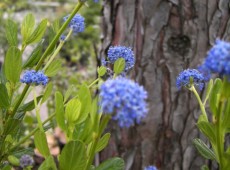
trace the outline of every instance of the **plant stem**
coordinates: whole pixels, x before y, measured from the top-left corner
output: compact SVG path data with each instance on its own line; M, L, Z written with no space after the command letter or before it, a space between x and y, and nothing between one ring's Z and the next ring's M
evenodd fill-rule
M224 158L224 151L223 144L224 146L223 137L223 132L221 128L221 119L222 111L224 103L223 101L220 101L218 109L217 117L216 126L216 137L217 153L219 162L219 166L220 170L223 170L224 165L223 164L222 158Z
M35 69L37 71L38 71L40 67L41 67L43 62L46 58L50 52L51 52L59 38L64 31L68 25L69 23L75 15L80 9L84 3L79 1L79 2L74 9L68 18L62 26L54 38L45 51L41 57L41 58L38 63Z
M33 130L26 136L20 141L17 143L12 147L11 147L9 151L11 152L12 151L15 149L27 140L39 130L41 128L38 126ZM55 113L51 114L42 124L43 125L50 121L55 115Z
M93 85L97 83L100 79L101 78L97 78L97 79L93 81L89 86L88 84L88 88L92 87Z
M65 42L70 36L71 35L73 30L71 28L65 39L65 41L61 41L56 49L53 54L50 58L49 60L43 69L45 71L54 59L59 52L63 46Z
M33 90L34 96L34 101L35 107L36 117L38 122L38 126L40 130L40 131L44 132L41 119L40 114L40 110L38 106L37 98L35 86Z
M192 85L190 88L190 89L195 95L197 99L200 106L201 111L202 113L205 117L208 122L208 119L206 111L204 105L201 100L199 95L196 90L194 86Z
M93 140L93 142L91 146L89 154L89 158L87 162L86 166L84 170L89 170L90 167L93 161L95 154L96 147L99 140L101 136L103 131L104 131L104 129L108 123L109 119L110 121L110 116L107 115L103 117L100 125L99 131L94 133Z

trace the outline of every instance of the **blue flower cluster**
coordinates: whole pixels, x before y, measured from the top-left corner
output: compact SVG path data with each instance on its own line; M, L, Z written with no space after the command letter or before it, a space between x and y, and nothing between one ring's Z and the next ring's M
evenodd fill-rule
M37 72L34 70L29 70L25 71L25 72L22 77L21 80L22 83L31 84L39 85L40 84L45 85L43 86L47 85L48 81L48 77L45 75L44 75L43 71L37 71Z
M124 58L126 63L125 67L125 71L129 70L130 69L134 66L135 62L134 51L133 53L132 49L124 46L113 46L109 48L108 52L108 56L109 62L111 62L113 65L117 59L120 58Z
M100 103L102 111L107 114L113 114L114 112L113 119L113 120L117 120L119 124L120 127L128 127L132 126L136 121L136 123L140 123L141 119L145 117L146 117L148 109L147 110L147 105L146 101L147 97L147 93L142 86L128 79L122 77L118 77L115 79L110 79L101 85L100 90L99 96L100 98Z
M177 78L176 83L177 88L180 89L182 88L180 87L186 86L184 87L189 87L193 84L194 85L199 86L200 90L202 90L204 86L205 79L202 73L201 74L198 70L194 69L187 69L183 71L182 71Z
M73 31L75 34L81 32L83 32L85 28L85 24L84 20L85 22L84 16L83 18L80 14L76 14L72 19L69 24L69 26L68 24L69 28L73 29ZM67 16L66 16L62 19L65 21L68 19L69 15Z
M207 57L204 62L205 67L207 67L211 72L220 74L221 75L225 75L230 76L230 43L224 41L218 40L216 40L215 44L210 50L207 55Z
M148 166L143 169L145 170L156 170L158 169L154 166Z
M20 166L23 168L25 168L29 166L33 166L34 162L33 158L29 155L23 155L20 159Z

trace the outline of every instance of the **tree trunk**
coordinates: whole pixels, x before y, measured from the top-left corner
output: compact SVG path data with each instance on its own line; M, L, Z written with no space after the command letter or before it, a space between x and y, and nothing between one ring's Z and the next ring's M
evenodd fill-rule
M131 74L134 79L144 86L148 92L149 112L148 116L141 124L129 129L120 129L114 124L111 125L112 136L109 146L101 155L101 160L114 156L120 156L124 158L126 162L126 170L141 170L148 165L156 165L159 169L166 170L198 170L205 163L214 169L216 165L201 158L192 144L192 140L197 137L205 139L198 131L196 126L196 122L200 112L198 105L193 94L185 89L178 91L175 85L176 77L183 69L190 68L195 68L202 63L207 51L217 38L228 40L230 39L229 32L230 28L229 15L229 0L123 0L104 0L103 15L103 28L101 56L105 56L110 45L120 45L131 46L135 50L136 62L135 68Z

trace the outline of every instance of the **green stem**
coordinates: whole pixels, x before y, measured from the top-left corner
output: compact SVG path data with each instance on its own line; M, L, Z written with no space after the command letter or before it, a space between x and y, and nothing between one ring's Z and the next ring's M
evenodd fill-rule
M34 101L35 107L36 117L38 122L38 126L40 129L40 131L44 132L41 119L40 114L40 110L38 106L37 98L35 86L33 90L34 96Z
M97 83L100 79L101 78L97 78L97 79L93 81L89 86L88 84L88 88L92 87L93 85Z
M97 144L102 134L102 132L103 132L111 117L109 116L104 116L102 119L99 130L96 134L96 131L93 135L93 142L91 146L89 154L89 158L87 162L86 166L84 170L89 170L90 167L92 163L95 156L95 152Z
M38 63L35 69L37 72L42 65L44 61L48 55L52 50L59 39L59 38L64 31L68 25L69 23L75 15L80 9L84 3L83 2L79 2L74 9L66 21L62 26L59 31L54 38L45 51L41 57L41 58Z
M190 89L195 95L197 99L200 106L201 111L202 113L205 117L208 122L208 119L206 111L204 105L201 100L199 95L196 90L194 86L192 85L190 88Z
M219 162L219 166L220 170L223 170L224 166L223 163L222 158L224 158L224 150L223 145L224 147L223 136L223 132L221 128L221 121L222 111L224 103L222 100L219 104L217 116L216 125L216 137L217 153Z
M63 46L65 42L66 41L61 41L58 46L56 50L54 51L53 55L52 55L47 63L43 69L45 71L54 59L59 52ZM73 31L71 28L65 39L66 40L69 38Z
M37 132L40 128L38 125L34 130L33 130L26 136L22 139L12 147L11 147L9 151L11 152L12 151L18 147L19 146L26 141ZM43 125L50 121L55 115L55 113L51 114L42 124Z

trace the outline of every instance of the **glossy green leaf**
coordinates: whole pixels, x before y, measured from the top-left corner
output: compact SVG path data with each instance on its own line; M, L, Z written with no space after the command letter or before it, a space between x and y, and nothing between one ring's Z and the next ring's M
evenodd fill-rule
M15 84L19 81L22 67L22 61L21 54L20 50L16 47L13 46L9 48L6 55L4 65L5 75L8 81L15 85Z
M42 99L41 103L44 103L50 96L52 92L53 88L53 83L51 82L49 83L47 84L49 85L47 85L44 93Z
M107 68L103 66L102 66L97 69L97 70L99 77L100 77L104 76L107 71Z
M212 112L216 117L217 114L217 106L219 102L220 94L222 87L222 82L221 80L217 78L214 83L213 87L210 93L210 98L209 102L210 108Z
M35 23L35 19L33 15L33 14L30 13L26 15L23 20L21 28L21 32L23 40L23 42L27 41L27 40L31 35L34 29Z
M27 103L19 107L18 112L24 112L33 110L35 107L35 105L34 100L32 100ZM37 103L38 102L41 100L42 96L41 94L40 96L39 96L35 99L37 99Z
M98 113L98 100L97 98L93 100L91 109L90 114L91 121L93 126L94 131L96 131L96 133L99 129L100 122L101 116L102 115Z
M69 141L71 142L67 143L63 149L59 158L59 166L60 170L80 170L84 168L87 162L86 152L86 148L85 144L84 144L80 141Z
M60 60L54 60L45 71L45 75L49 76L47 77L52 77L56 75L57 74L60 69L61 71L62 65L62 61Z
M48 21L49 20L45 19L40 22L40 23L35 29L31 35L26 41L26 44L30 44L35 43L40 41L44 34L46 30L47 27L47 23Z
M15 166L19 166L20 164L20 162L18 158L13 155L9 155L7 158L10 163L11 164Z
M107 145L109 141L111 135L109 134L111 133L106 133L98 142L96 148L96 152L99 152L104 149Z
M43 45L42 47L44 41L42 39L40 43L38 43L38 44L34 50L33 50L31 54L25 62L22 67L23 67L23 69L27 68L31 68L37 64L40 59L42 50Z
M46 158L50 155L50 154L47 141L46 137L45 132L43 132L39 130L35 133L34 138L34 142L36 147L42 155Z
M9 165L5 165L7 166L4 166L2 170L11 170L12 168L13 167Z
M197 123L198 128L199 128L204 135L209 138L210 141L214 143L216 142L215 131L215 127L210 123L205 121L201 121Z
M8 94L7 89L4 84L0 84L0 108L4 108L5 109L9 108L10 104L10 102Z
M86 84L82 84L80 88L78 94L79 99L81 103L81 108L79 117L76 123L80 123L84 121L87 117L90 111L91 107L92 100L90 91L87 85Z
M193 143L199 152L204 158L213 160L217 160L216 157L215 153L201 140L196 138L196 139L193 140Z
M119 74L123 72L125 67L125 62L124 58L120 58L116 60L114 64L114 72L117 74Z
M124 170L125 168L125 164L123 159L116 157L114 158L112 158L107 160L102 163L97 167L96 166L95 170Z
M54 160L52 155L48 156L38 169L39 170L57 170L57 168Z
M58 125L62 130L66 131L65 117L63 98L62 94L59 91L55 93L55 103L56 111L55 109L56 120Z
M18 27L17 25L13 20L9 19L6 21L6 29L5 27L6 31L6 37L8 42L10 46L18 46L18 36L17 38L18 34Z
M69 122L76 122L79 117L81 108L81 103L79 99L74 99L76 98L72 99L67 103L65 111L66 120Z

